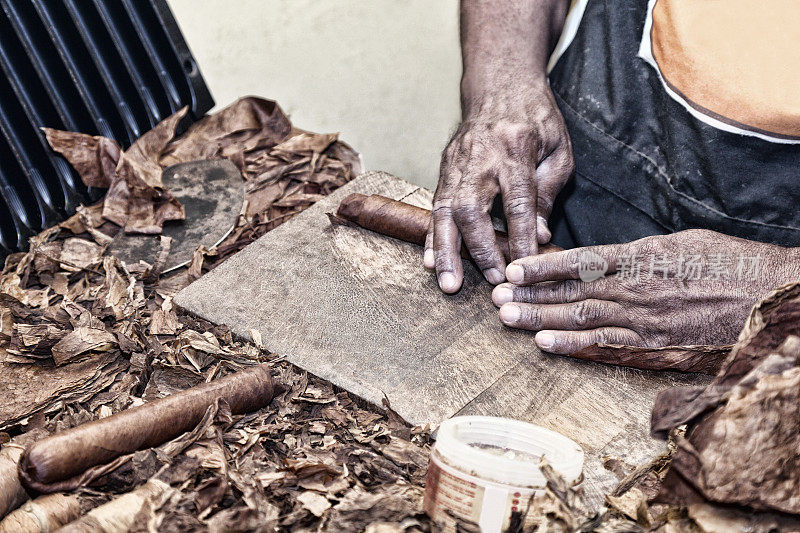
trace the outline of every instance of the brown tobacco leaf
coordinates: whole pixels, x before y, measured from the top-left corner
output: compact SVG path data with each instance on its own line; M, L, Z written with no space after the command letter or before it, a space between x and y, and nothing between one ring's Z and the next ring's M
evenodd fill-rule
M64 533L82 533L88 531L126 531L133 524L137 514L148 501L156 499L164 493L172 490L166 483L154 478L132 491L122 495L92 510L88 513L63 527L60 531Z
M0 452L0 519L9 512L28 500L28 495L20 483L17 472L19 460L26 446L46 435L46 431L35 429L16 437L9 442L4 444Z
M362 531L370 524L377 521L395 521L399 522L404 518L422 514L422 502L423 492L419 487L399 483L390 486L386 491L368 491L360 487L354 487L347 492L337 505L332 508L329 530L334 531Z
M177 332L179 325L177 315L173 312L159 309L153 312L149 328L150 335L173 335Z
M86 186L102 188L107 188L111 186L116 167L121 155L121 150L119 146L114 140L99 136L91 136L87 134L63 131L47 128L42 128L52 149L62 154L78 173Z
M731 350L732 346L696 345L690 346L672 346L656 348L650 348L611 344L595 344L570 355L579 359L648 370L667 370L715 375Z
M64 241L58 257L64 269L69 272L73 272L85 269L91 269L100 263L102 259L103 248L92 242L83 239L75 238L69 238Z
M702 503L689 505L687 511L688 516L703 532L714 533L746 532L751 533L796 533L800 532L800 518L769 513L756 513L734 508L716 506Z
M141 137L124 153L113 140L78 133L66 132L44 128L45 134L52 148L63 155L77 171L86 185L108 189L103 204L103 217L125 229L129 233L160 233L165 221L186 219L183 207L163 187L161 180L161 168L158 163L159 156L173 137L178 123L186 114L188 108L183 108L161 122Z
M678 389L661 393L653 413L652 428L655 434L680 424L688 423L687 436L678 438L678 448L657 499L661 502L682 505L707 502L741 506L748 509L800 514L800 415L800 337L796 336L800 314L800 283L783 287L755 306L736 345L715 379L707 388Z
M161 179L162 169L158 162L160 155L173 137L178 123L186 114L188 108L185 107L163 121L136 141L129 149L122 154L116 170L118 177L125 181L129 193L127 217L125 227L126 233L144 233L159 234L166 221L186 219L183 206L167 191L163 187Z
M67 363L89 352L103 352L111 350L118 342L116 336L103 329L82 326L75 329L67 335L52 347L52 356L55 364L59 366Z
M361 171L359 156L348 146L337 139L337 134L316 134L295 129L275 102L253 97L238 100L224 109L197 122L166 148L159 162L163 166L205 158L228 158L239 168L246 182L246 206L232 233L216 249L194 255L189 275L190 281L200 275L204 257L218 262L344 184Z
M61 409L66 403L87 401L112 384L117 376L128 364L114 352L102 354L96 358L67 364L61 367L51 368L39 365L23 365L0 363L0 379L3 389L7 392L0 406L0 431L14 426L24 419L38 413L48 413Z
M14 324L13 329L13 336L9 345L8 352L18 355L22 355L34 357L49 357L51 348L67 335L68 331L61 328L54 324Z
M291 124L276 102L255 97L246 97L238 100L222 110L193 124L180 138L171 143L161 157L161 166L169 166L182 162L220 157L223 151L232 149L231 153L240 153L277 145L291 132Z
M755 306L751 312L740 335L739 339L730 356L725 362L716 381L719 385L732 385L753 369L759 361L778 348L789 335L800 335L800 283L792 283L778 289Z
M317 134L308 132L304 132L293 136L273 148L275 155L292 158L298 153L306 153L310 155L317 155L321 154L331 146L338 138L338 134Z

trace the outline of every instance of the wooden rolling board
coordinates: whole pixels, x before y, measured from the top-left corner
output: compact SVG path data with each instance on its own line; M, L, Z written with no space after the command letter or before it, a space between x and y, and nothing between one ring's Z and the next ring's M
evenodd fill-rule
M429 208L432 193L385 173L367 172L285 224L273 230L179 293L175 300L178 305L206 319L229 326L235 334L249 339L251 328L259 331L267 348L283 355L292 363L380 406L385 395L395 411L413 424L436 424L454 414L480 414L505 416L526 420L555 430L577 441L587 453L584 487L591 503L599 505L603 493L615 485L616 479L602 468L601 455L615 454L637 463L662 451L665 445L648 437L649 416L656 393L662 388L704 379L673 373L654 373L586 362L541 353L535 346L532 333L504 328L490 299L491 287L473 266L465 263L465 283L458 295L446 296L437 289L434 274L422 267L422 248L357 228L330 225L326 213L335 211L339 201L351 192L375 193Z

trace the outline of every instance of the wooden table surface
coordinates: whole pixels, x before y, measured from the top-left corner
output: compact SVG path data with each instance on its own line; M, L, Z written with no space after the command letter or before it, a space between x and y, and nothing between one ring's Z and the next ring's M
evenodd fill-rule
M434 274L422 267L422 248L357 228L330 225L326 213L334 212L340 200L350 192L375 193L429 208L433 193L385 173L367 172L285 224L273 230L179 293L176 304L212 322L226 324L238 335L249 339L251 328L260 332L265 346L300 367L380 406L385 396L394 410L413 424L436 424L456 414L479 414L519 418L557 431L579 442L586 454L584 487L590 504L601 504L602 494L615 486L616 478L602 468L601 457L608 454L621 456L634 464L662 452L665 444L648 436L650 410L657 392L665 387L703 381L702 377L671 373L655 373L586 362L539 352L530 333L504 328L490 299L491 287L471 264L465 264L465 283L458 295L446 296L437 289Z

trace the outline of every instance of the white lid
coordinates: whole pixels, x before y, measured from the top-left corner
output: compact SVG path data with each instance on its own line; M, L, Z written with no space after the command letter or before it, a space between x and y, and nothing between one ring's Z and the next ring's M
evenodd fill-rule
M568 481L572 482L579 478L582 471L584 456L583 450L572 440L556 432L525 422L505 418L481 416L462 416L443 421L437 432L435 451L451 466L477 477L490 481L530 488L543 488L547 483L538 465L540 456L544 456L550 465Z

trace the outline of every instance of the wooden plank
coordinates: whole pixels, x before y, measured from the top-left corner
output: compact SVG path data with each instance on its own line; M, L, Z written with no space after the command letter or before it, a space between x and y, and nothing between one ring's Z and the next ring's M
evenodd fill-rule
M663 449L663 444L648 437L649 415L655 395L663 387L692 380L689 376L667 373L658 374L595 364L541 353L534 345L532 333L502 327L490 299L491 287L471 264L465 264L465 287L456 295L446 296L437 289L434 274L421 267L421 248L357 228L331 226L325 214L334 211L340 200L350 192L376 193L428 207L433 194L385 173L371 172L362 176L252 244L177 295L175 303L211 321L228 325L237 334L247 338L251 329L259 330L267 348L285 356L289 361L380 406L385 396L400 415L413 424L435 424L457 413L485 414L523 419L549 427L576 440L587 451L586 489L592 503L599 503L602 492L613 486L614 480L601 468L601 454L614 452L636 462Z

